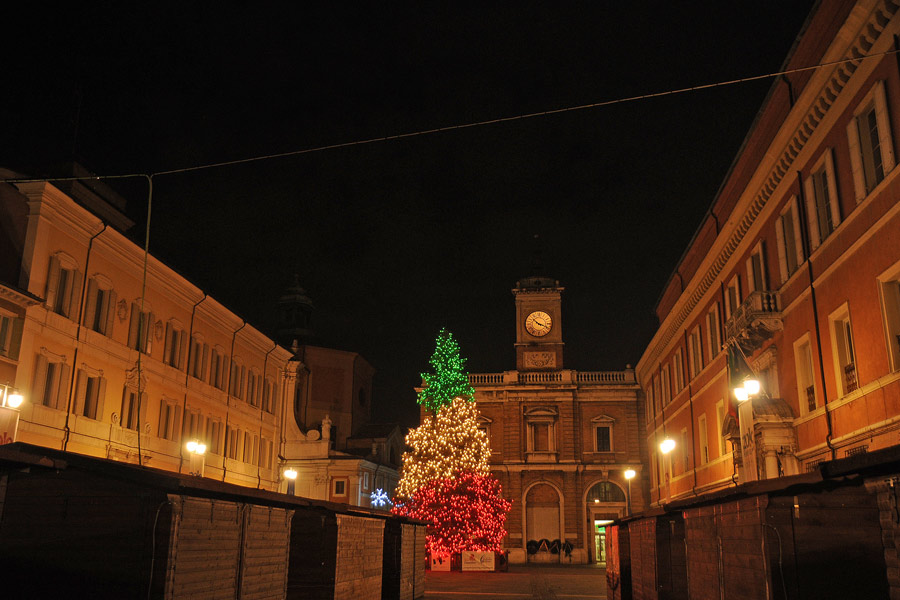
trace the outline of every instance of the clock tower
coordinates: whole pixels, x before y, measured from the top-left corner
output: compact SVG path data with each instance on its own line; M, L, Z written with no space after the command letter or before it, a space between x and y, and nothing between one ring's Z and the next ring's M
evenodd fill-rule
M516 363L518 371L550 370L550 371L563 369L563 349L561 315L561 292L565 289L555 280L544 277L529 277L517 282L512 292L515 298L516 314Z

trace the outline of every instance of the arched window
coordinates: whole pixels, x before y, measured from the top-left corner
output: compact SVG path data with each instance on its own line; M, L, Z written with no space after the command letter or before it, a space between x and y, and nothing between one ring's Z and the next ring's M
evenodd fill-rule
M616 485L610 482L598 482L588 491L587 500L590 504L595 501L605 503L614 503L619 502L624 503L626 500L625 495L621 489Z

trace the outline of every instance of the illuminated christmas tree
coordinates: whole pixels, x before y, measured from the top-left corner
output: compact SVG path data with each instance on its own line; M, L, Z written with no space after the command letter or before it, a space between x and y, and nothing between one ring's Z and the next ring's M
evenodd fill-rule
M474 390L469 383L467 373L464 368L465 360L461 356L459 347L452 334L445 329L441 329L436 340L436 349L430 360L435 373L431 374L423 373L421 376L425 387L419 392L417 401L435 414L443 406L451 404L455 398L461 397L471 401L474 397Z
M488 460L491 452L486 434L478 428L478 413L474 401L474 390L469 383L458 346L450 333L442 329L436 341L436 350L430 361L435 374L422 374L426 387L418 394L418 401L436 414L425 418L420 426L408 434L406 441L411 450L403 455L402 476L397 489L397 497L392 512L428 521L426 545L429 552L460 552L466 550L492 551L501 549L500 543L505 534L504 524L511 505L502 495L500 483L489 473Z
M432 480L451 478L464 471L486 476L489 472L488 461L491 452L486 434L477 427L478 412L475 403L462 398L456 398L452 403L439 409L436 415L424 419L422 424L407 435L406 443L412 450L403 454L402 476L396 491L399 498L409 498L419 489Z

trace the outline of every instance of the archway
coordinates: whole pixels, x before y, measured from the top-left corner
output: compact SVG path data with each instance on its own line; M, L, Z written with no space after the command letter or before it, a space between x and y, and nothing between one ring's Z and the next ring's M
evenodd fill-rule
M613 520L622 516L626 507L626 495L622 488L610 481L599 481L588 489L585 498L588 527L588 546L592 562L605 566L606 561L605 550L605 541L607 528Z
M538 483L529 489L525 497L526 535L526 541L527 561L532 562L559 562L560 541L560 496L558 491L552 486L546 483Z

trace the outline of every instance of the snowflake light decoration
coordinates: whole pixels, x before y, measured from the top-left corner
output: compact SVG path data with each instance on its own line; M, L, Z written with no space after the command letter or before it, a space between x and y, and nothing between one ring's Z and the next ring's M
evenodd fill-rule
M377 507L383 507L391 503L388 495L383 491L385 490L379 488L371 493L370 498L372 506Z

